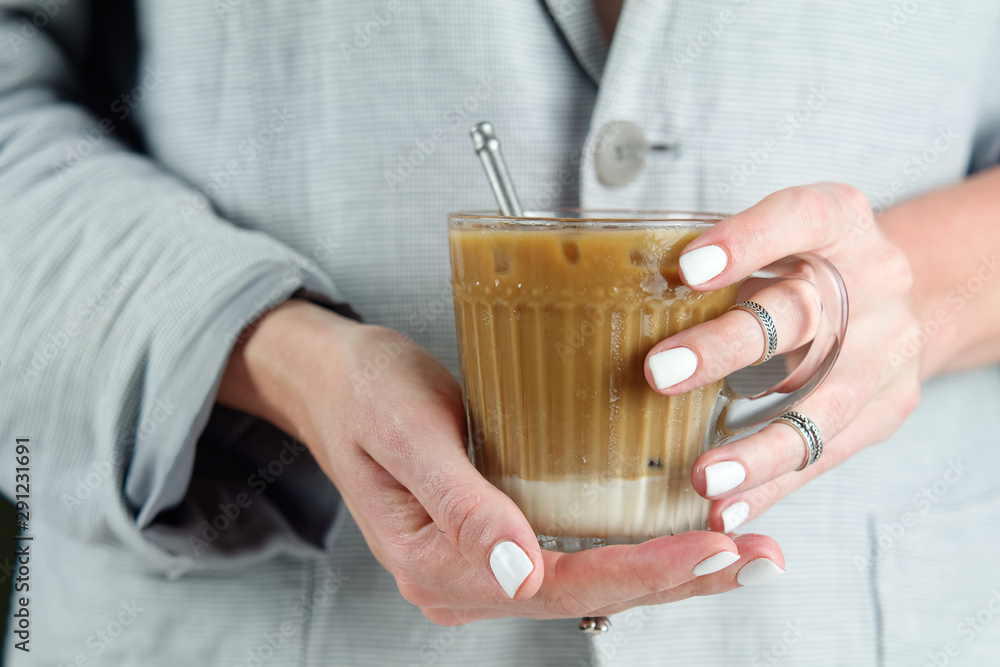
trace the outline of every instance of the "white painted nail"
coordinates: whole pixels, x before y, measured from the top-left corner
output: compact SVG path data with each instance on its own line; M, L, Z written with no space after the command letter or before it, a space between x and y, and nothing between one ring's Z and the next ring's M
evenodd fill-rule
M707 466L705 470L706 482L706 496L711 497L725 493L739 486L746 478L746 469L739 463L735 461L724 461Z
M496 579L509 597L513 599L520 586L533 570L533 563L525 552L514 542L507 540L499 543L494 547L490 555L490 567Z
M744 565L737 574L737 582L743 586L759 584L785 573L786 572L768 558L757 558Z
M728 506L720 512L723 522L723 529L725 533L731 532L744 523L749 516L750 508L747 502L743 501L739 501Z
M698 577L717 572L727 567L733 563L739 560L740 556L736 553L726 551L722 551L711 556L703 560L696 565L693 570L694 576Z
M714 245L709 245L693 250L681 255L679 259L680 268L688 284L693 285L699 285L713 279L724 271L728 262L728 257L721 247Z
M675 385L691 377L698 368L698 359L694 351L686 347L679 347L660 352L650 357L649 363L654 382L658 389L662 390Z

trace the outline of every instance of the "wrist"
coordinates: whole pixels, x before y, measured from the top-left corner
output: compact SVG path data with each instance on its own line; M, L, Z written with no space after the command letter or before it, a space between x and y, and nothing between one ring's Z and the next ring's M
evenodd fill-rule
M329 396L326 387L315 386L328 375L316 372L318 365L333 368L344 368L345 341L351 328L361 326L357 322L343 317L305 300L289 299L266 313L246 328L230 354L217 397L217 402L267 420L287 433L308 444L315 441L312 416L309 412L309 399L319 394L327 400L337 400L342 397Z

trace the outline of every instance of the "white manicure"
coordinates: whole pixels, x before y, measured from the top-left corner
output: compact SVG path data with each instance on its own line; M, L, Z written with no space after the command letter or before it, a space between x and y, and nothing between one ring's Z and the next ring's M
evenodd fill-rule
M725 493L739 486L746 478L746 470L741 464L735 461L724 461L709 466L705 468L706 484L706 496L711 497Z
M759 584L785 573L785 571L778 566L772 561L766 558L757 558L744 565L737 574L737 582L743 586Z
M720 512L723 522L723 531L727 533L731 532L744 523L749 516L750 510L748 503L743 501L739 501L728 506Z
M525 552L515 543L509 540L501 542L495 546L490 555L490 567L496 579L509 597L513 599L520 586L533 570L532 562Z
M693 570L694 577L698 577L717 572L727 567L733 563L739 560L740 556L735 553L727 551L722 551L711 556L703 560L696 565Z
M728 258L725 252L720 246L710 245L693 250L681 255L679 259L680 268L688 284L693 285L699 285L713 279L724 271L728 262Z
M658 389L662 390L675 385L691 377L698 368L698 357L690 348L680 347L660 352L650 357L649 363L654 382Z

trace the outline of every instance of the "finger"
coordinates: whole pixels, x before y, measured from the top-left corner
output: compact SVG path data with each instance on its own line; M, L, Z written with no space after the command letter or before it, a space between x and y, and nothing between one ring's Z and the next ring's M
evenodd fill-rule
M423 608L444 608L494 617L513 615L537 618L557 618L584 615L593 608L621 602L679 585L695 577L716 571L739 558L734 542L727 536L707 531L693 531L687 533L659 538L634 546L619 545L570 553L543 551L545 577L540 590L530 599L510 601L481 591L481 581L462 580L460 571L443 567L438 570L447 581L442 581L434 594L421 594L416 603ZM483 615L483 609L495 609L495 614Z
M372 425L373 435L368 450L374 460L414 496L433 521L434 525L492 587L494 596L523 599L535 594L543 579L543 562L534 532L513 501L482 477L468 459L463 444L464 419L459 411L446 408L439 403L430 402L407 405L412 414L400 415L398 422ZM434 538L434 530L428 530L427 539ZM407 424L406 432L402 432L401 424Z
M872 398L862 412L835 436L827 437L820 427L824 440L822 455L816 463L801 471L796 470L804 459L806 448L804 441L797 431L782 424L773 424L754 435L709 452L713 457L706 456L696 462L692 475L701 481L694 486L701 492L706 488L706 468L716 463L734 462L746 469L746 480L729 491L715 494L721 500L714 502L710 514L710 524L713 530L730 532L746 521L761 515L769 507L816 477L838 465L864 447L889 437L919 400L919 393L911 395L910 382L903 377ZM810 408L805 403L799 411L811 418ZM788 453L781 453L781 447L786 447ZM774 444L779 439L783 444Z
M710 290L734 283L766 265L794 253L809 251L822 252L843 237L843 222L853 223L871 218L871 210L865 196L850 186L833 183L819 184L790 188L771 194L750 208L716 224L686 246L679 260L680 272L686 284L699 290Z
M772 422L756 433L707 452L696 459L691 478L697 492L708 498L717 498L766 483L798 468L805 459L807 448L803 437L796 428L783 422ZM824 443L824 450L851 421L855 419L878 389L882 378L881 370L873 364L853 364L835 370L811 396L795 407L796 411L806 416L816 425Z
M764 535L746 534L733 538L741 556L738 560L715 572L694 578L676 587L591 611L588 615L611 615L634 607L669 603L696 596L715 595L746 585L756 585L784 573L785 563L782 551L774 540Z
M533 614L548 618L583 616L594 610L677 587L696 577L696 567L710 558L716 558L715 563L725 563L727 557L717 555L724 552L737 556L738 552L732 539L722 534L705 531L694 531L671 536L658 538L633 546L611 546L568 554L544 551L546 577L539 591L525 606Z
M510 600L494 579L484 578L479 568L474 567L448 540L413 494L359 447L341 453L344 465L352 470L352 475L334 479L348 509L351 513L376 559L393 574L401 594L407 601L418 606L433 605L449 605L459 608L480 606L486 603L499 603Z
M647 381L661 393L668 395L679 394L716 381L761 359L768 343L764 328L756 315L736 308L710 321L696 325L654 345L647 355L645 370ZM784 280L761 289L751 299L765 309L770 316L777 332L776 355L797 349L810 341L814 336L819 323L821 305L815 286L805 280Z

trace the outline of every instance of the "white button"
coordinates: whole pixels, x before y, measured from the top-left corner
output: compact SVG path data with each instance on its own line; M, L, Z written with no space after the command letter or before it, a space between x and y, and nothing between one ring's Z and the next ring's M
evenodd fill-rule
M610 186L623 186L635 180L645 167L647 154L650 148L640 128L634 124L626 121L614 121L604 126L598 137L594 155L596 172L599 180L604 184Z

